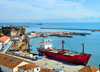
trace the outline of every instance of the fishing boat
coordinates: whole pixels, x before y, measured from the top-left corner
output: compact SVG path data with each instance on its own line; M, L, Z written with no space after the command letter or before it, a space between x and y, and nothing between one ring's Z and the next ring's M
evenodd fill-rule
M43 25L43 23L37 23L37 25Z
M52 46L52 39L44 39L44 42L41 42L41 44L39 48L37 48L38 52L42 55L45 55L56 59L69 62L82 65L86 65L87 64L89 60L92 55L90 54L84 53L84 43L82 44L83 46L83 52L81 53L77 52L64 49L64 39L62 42L62 49L58 49L52 48L53 44Z

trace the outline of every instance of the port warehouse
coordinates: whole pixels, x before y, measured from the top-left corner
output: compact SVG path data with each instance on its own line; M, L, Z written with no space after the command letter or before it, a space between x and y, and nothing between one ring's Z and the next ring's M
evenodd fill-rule
M0 49L4 49L5 50L7 48L8 44L9 40L10 42L10 37L6 36L2 36L4 37L0 37L1 48Z
M25 39L26 38L36 37L38 35L36 33L29 35L25 35Z
M29 63L25 62L23 62L25 61L14 57L13 57L0 53L0 65L1 71L6 72L13 72L17 71L17 66L21 66Z
M37 37L37 34L36 33L32 34L23 36L19 36L17 37L21 39L22 38L28 38Z

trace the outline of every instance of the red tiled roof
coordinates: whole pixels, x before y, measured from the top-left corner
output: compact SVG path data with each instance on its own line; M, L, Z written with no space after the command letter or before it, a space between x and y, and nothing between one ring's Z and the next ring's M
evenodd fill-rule
M33 36L38 34L32 34L30 35L26 35L29 36Z
M0 37L0 41L4 42L8 40L10 37L6 36L2 36L4 37Z
M4 54L0 53L0 64L7 67L12 69L18 65L22 62L24 61L24 60L14 57Z
M17 67L24 70L28 70L33 68L40 67L40 66L33 64L30 63L19 67Z
M28 70L34 68L39 67L41 66L37 66L39 65L29 63L29 64L24 65L17 68L19 68L24 70ZM43 72L54 72L52 71L41 68L40 71Z
M55 72L53 71L52 71L41 68L41 70L39 71L44 72Z
M56 33L63 33L61 32L53 32Z
M3 35L5 34L0 34Z
M42 33L45 34L50 34L50 32L46 32L48 33Z
M97 72L99 69L95 67L93 67L89 65L90 66L87 66L79 70L79 72Z

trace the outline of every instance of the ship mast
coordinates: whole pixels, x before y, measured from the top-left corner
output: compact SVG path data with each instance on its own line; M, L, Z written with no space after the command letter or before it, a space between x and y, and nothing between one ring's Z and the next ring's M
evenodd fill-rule
M84 53L84 43L82 44L83 46L83 55Z
M64 40L62 40L62 51L64 51Z

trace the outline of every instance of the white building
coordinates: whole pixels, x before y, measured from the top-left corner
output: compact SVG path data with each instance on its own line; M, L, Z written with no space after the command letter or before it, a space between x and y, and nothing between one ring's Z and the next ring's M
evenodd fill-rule
M2 42L0 42L0 51L2 48Z
M29 64L31 63L18 67L18 72L40 72L40 66L33 64Z
M0 70L3 72L17 72L18 71L18 67L23 65L28 64L28 63L21 59L17 58L4 54L0 53Z
M2 44L4 45L10 41L10 37L6 36L2 36L4 37L0 37L0 42L4 43Z
M32 64L31 63L18 67L18 72L55 72L50 70L49 70L41 68L41 67L35 64Z

